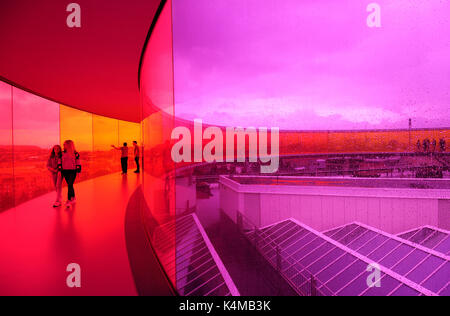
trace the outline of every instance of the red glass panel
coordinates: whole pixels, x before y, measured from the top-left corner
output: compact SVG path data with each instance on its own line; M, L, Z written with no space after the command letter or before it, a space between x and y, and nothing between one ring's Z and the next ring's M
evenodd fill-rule
M0 81L0 212L14 206L14 181L13 158L12 135L12 105L11 101L12 91L12 86Z

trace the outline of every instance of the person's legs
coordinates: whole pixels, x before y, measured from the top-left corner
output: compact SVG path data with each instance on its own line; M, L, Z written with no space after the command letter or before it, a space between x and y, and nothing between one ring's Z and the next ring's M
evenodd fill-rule
M56 175L56 185L55 183L56 189L56 202L59 203L61 202L62 194L62 176L61 172L58 172Z
M128 165L128 159L126 156L125 158L121 158L122 170L122 171L125 175L127 173Z
M60 206L61 196L61 189L60 191L61 183L61 177L60 173L52 173L52 183L53 183L56 194L56 199L53 205L53 207L56 207Z
M63 178L64 178L67 184L68 188L67 200L69 201L71 196L71 192L72 188L71 190L72 185L69 183L71 183L69 173L69 171L65 170L63 171L62 172Z
M56 191L57 179L57 175L59 174L52 172L51 174L52 178L52 182L54 186L54 187Z
M67 183L68 187L68 201L73 200L71 199L75 198L75 193L73 185L76 177L76 171L74 170L67 170L63 172L63 175Z
M127 166L128 158L121 158L122 173L125 174L127 173Z
M136 167L137 168L135 172L138 173L140 172L140 166L139 162L140 158L139 157L135 157Z
M72 174L71 183L72 181L72 199L70 200L74 200L75 198L74 182L75 182L77 176L77 172L75 171L73 171Z

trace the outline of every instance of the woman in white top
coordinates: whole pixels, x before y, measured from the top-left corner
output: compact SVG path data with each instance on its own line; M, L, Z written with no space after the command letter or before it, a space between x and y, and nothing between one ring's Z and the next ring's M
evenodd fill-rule
M81 172L81 168L80 157L78 153L75 148L73 140L68 140L64 142L64 150L62 154L60 168L62 175L66 181L68 186L68 198L66 204L67 207L70 207L72 203L76 201L75 197L74 184L77 174L77 173Z

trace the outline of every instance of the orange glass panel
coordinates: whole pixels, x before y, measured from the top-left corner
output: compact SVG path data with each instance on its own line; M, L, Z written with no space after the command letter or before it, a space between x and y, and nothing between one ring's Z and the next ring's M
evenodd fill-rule
M111 145L119 146L119 127L118 120L95 115L93 115L93 125L92 129L93 133L93 158L92 167L95 171L95 175L98 176L120 171L120 152L112 148Z
M60 105L60 122L61 144L66 140L70 139L75 142L76 148L79 152L83 152L87 151L91 152L93 148L93 121L92 114L62 105Z
M12 87L9 85L0 81L0 212L10 208L14 206L14 187L13 185L14 181L13 158L12 135L12 108L11 99Z
M119 121L119 143L122 144L123 142L127 142L131 147L133 141L137 141L139 145L140 143L141 145L141 128L140 124L136 123L129 122L123 121Z
M53 190L53 185L51 180L51 176L47 170L46 164L52 147L56 144L60 144L59 131L59 105L53 102L13 87L13 102L14 168L15 197L16 205Z
M80 155L82 166L82 172L77 177L77 181L81 181L92 178L96 176L96 170L92 167L93 161L93 121L92 114L62 105L60 105L60 130L61 146L65 140L73 140L76 148Z

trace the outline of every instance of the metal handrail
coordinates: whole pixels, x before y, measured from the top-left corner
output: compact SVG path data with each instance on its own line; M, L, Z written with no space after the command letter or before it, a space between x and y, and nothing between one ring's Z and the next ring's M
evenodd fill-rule
M270 236L265 232L258 229L246 216L239 212L238 211L238 216L240 216L245 223L254 228L254 231L258 233L255 236L255 245L254 245L257 250L259 249L258 244L261 240L256 240L258 235L258 238L263 237L261 242L265 243L263 248L268 246L271 247L266 253L273 249L276 253L277 259L277 263L274 267L287 282L296 289L299 294L304 295L305 293L285 275L284 271L292 267L296 268L297 272L297 275L301 275L306 281L308 283L307 279L314 280L314 283L320 282L319 286L314 287L314 291L309 294L314 295L320 294L323 295L322 290L319 290L318 287L322 287L326 289L331 293L334 293L327 286L315 278L313 274L301 264L293 258L292 254L287 253L284 249L280 248L278 243ZM292 259L295 263L291 265L285 269L281 269L281 262L280 258L288 262L290 262L286 259ZM273 264L263 251L259 251L269 262L273 267ZM249 238L249 234L244 234L248 240ZM295 267L296 265L300 266L300 270ZM313 285L311 283L311 290ZM282 256L284 252L285 256Z

